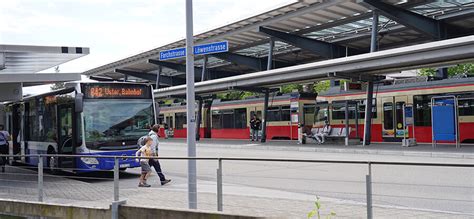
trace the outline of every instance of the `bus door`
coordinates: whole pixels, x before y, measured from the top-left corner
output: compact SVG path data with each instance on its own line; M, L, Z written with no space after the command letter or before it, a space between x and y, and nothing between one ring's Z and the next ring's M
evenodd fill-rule
M403 106L407 101L407 96L398 96L396 97L388 97L382 98L382 111L383 109L382 118L382 137L387 141L394 140L398 140L402 139L404 134L407 132L403 130Z
M22 142L21 135L21 130L22 118L23 118L21 110L21 105L19 104L14 104L12 107L12 112L11 116L12 116L11 120L11 124L12 130L11 129L12 141L12 154L17 155L17 154L21 154L21 140Z
M70 155L74 155L74 135L75 137L74 128L74 123L73 125L74 117L74 108L72 104L64 104L62 105L58 105L58 154ZM74 168L74 158L70 158L60 157L58 160L58 167Z

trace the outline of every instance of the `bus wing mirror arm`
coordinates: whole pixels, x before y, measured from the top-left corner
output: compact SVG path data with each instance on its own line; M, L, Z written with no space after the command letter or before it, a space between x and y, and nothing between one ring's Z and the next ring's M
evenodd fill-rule
M75 97L75 112L78 113L82 113L83 111L83 94L81 93L77 93Z

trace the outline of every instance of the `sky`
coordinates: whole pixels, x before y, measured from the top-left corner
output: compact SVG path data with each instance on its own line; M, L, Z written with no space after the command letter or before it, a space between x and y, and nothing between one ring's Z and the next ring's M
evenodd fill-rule
M90 54L86 56L59 66L60 72L64 73L81 72L119 60L185 38L185 0L3 0L0 5L0 44L83 47L90 47ZM194 34L198 34L275 8L296 1L290 0L193 0L194 20ZM48 86L26 88L23 94L43 92L47 91ZM54 69L49 69L43 72L54 72Z

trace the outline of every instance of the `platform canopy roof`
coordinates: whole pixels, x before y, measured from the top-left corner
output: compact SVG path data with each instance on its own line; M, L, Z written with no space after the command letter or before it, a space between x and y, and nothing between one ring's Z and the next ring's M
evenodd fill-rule
M275 41L272 68L285 67L358 54L368 53L370 49L370 35L374 9L379 12L378 37L379 50L401 47L461 36L472 35L474 31L474 2L467 0L439 1L425 0L385 0L381 1L371 0L301 0L203 33L195 35L195 44L200 44L225 40L229 42L229 52L218 54L208 55L206 80L238 75L266 70L270 37ZM115 62L113 62L87 71L82 74L106 80L123 80L126 74L129 79L133 77L138 80L155 81L161 68L160 87L185 84L185 58L162 61L159 60L159 52L185 46L185 39L174 42ZM196 55L196 81L200 81L204 57Z
M81 78L79 73L38 73L44 70L48 69L89 54L89 48L81 47L69 47L47 46L15 45L0 45L0 83L23 83L23 86L28 86L75 80L80 80Z

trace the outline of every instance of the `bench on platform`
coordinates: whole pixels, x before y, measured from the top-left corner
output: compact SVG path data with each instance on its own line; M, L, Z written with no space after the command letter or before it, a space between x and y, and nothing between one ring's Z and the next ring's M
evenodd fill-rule
M332 128L329 134L326 136L325 137L326 140L334 140L342 139L346 138L346 129L345 127L341 128L337 127L336 128ZM323 129L322 127L320 128L312 128L311 130L311 134L309 134L303 133L303 137L305 140L305 142L307 138L312 139L317 142L318 142L316 138L317 135L322 133ZM351 127L349 127L349 135L352 130L351 131Z

